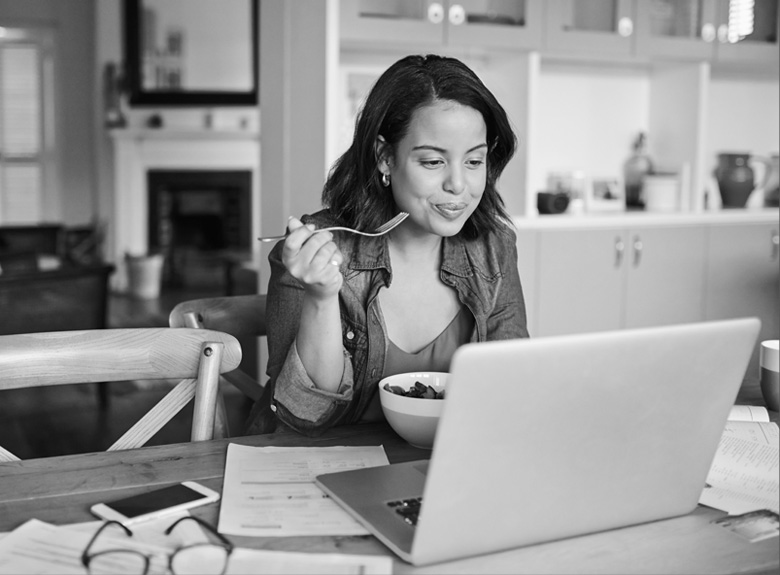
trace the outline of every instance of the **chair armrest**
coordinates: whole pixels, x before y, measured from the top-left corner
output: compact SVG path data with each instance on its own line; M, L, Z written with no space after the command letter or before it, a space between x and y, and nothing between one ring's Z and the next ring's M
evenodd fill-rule
M191 327L204 328L224 332L239 338L247 353L247 362L252 354L249 348L255 340L254 338L266 335L266 319L265 315L266 299L265 293L248 295L194 299L178 303L169 315L169 327ZM258 401L263 391L263 386L252 377L239 368L229 373L223 374L222 378L230 383L253 401Z

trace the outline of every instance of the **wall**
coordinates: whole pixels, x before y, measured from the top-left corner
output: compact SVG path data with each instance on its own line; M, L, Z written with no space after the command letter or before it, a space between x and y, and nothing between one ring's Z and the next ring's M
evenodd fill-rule
M776 78L760 79L744 79L737 77L723 77L715 75L710 87L710 104L708 110L709 139L707 149L707 159L714 170L716 163L716 153L724 151L743 151L765 156L780 152L780 86Z
M646 70L626 67L571 65L544 62L540 75L538 116L535 120L538 131L534 141L537 148L530 150L533 167L529 193L533 194L546 188L546 179L549 172L565 170L583 170L588 177L622 177L622 164L630 153L632 141L640 131L648 132L649 80Z
M94 138L95 80L94 67L85 64L93 61L95 30L95 0L0 0L0 22L15 25L43 25L55 28L55 67L57 75L55 81L55 104L56 111L55 142L60 154L57 174L55 174L55 188L58 198L45 198L46 219L61 221L69 225L78 225L90 222L96 209Z

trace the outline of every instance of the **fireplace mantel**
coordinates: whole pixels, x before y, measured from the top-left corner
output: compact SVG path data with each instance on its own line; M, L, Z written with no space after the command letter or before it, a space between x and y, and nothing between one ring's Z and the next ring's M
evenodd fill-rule
M177 129L152 129L133 128L112 130L111 134L114 146L114 199L113 220L109 226L111 256L118 269L112 280L112 288L123 293L128 288L124 264L125 253L142 254L148 252L148 204L147 173L149 169L246 170L252 171L252 237L259 236L260 220L259 172L260 158L259 133L248 131Z

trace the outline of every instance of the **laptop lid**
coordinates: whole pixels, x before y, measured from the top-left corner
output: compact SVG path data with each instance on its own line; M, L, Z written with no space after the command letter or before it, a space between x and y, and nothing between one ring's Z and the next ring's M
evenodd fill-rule
M761 324L756 318L597 333L462 345L453 358L446 400L426 478L418 466L400 463L388 485L403 492L403 470L424 486L422 510L414 533L405 536L412 548L406 553L372 523L371 491L375 507L385 506L389 492L378 489L388 468L368 469L369 479L354 471L349 481L321 482L324 488L403 558L416 564L431 563L574 536L689 513L697 503L730 408L739 390ZM352 502L350 493L361 492L364 500Z

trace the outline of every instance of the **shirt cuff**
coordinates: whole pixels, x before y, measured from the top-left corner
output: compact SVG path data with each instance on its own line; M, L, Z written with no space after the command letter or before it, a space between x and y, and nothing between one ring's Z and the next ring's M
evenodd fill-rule
M351 401L353 394L353 371L349 355L344 349L344 363L342 377L336 392L325 391L317 388L307 373L298 354L296 345L294 341L288 353L287 358L277 379L274 396L275 401L281 404L296 418L313 423L317 423L328 419L339 404L345 404Z

